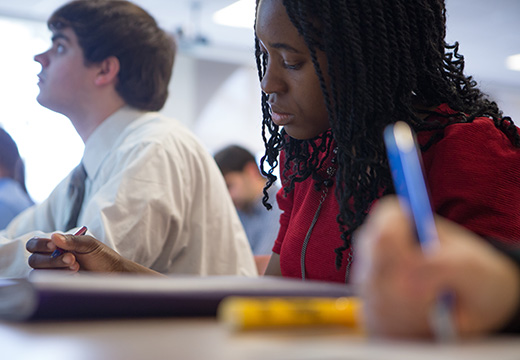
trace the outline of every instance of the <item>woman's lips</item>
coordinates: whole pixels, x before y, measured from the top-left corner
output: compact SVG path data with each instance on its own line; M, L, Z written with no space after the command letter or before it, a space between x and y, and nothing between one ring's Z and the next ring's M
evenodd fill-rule
M271 107L271 117L274 123L279 126L283 126L287 124L291 119L294 116L291 114L282 112L277 109Z

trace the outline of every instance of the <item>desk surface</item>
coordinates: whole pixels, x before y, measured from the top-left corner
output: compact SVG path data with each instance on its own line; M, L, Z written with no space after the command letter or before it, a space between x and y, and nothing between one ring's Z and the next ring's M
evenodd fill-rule
M520 360L520 337L499 337L467 341L454 344L442 345L424 342L380 341L372 340L343 328L280 330L268 330L234 333L212 319L170 319L141 319L65 322L19 323L0 322L0 359L57 360L97 360L170 359L189 360L193 359L224 360L283 360L397 359L401 360L460 359L474 360L485 359Z

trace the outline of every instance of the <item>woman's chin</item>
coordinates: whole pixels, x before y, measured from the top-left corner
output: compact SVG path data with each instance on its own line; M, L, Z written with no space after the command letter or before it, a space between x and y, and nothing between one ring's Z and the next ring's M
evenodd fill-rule
M283 128L287 134L288 135L292 138L298 140L310 140L315 138L321 135L327 131L328 131L328 129L323 131L317 131L311 132L307 129L299 129L289 126L291 125L287 125L283 127Z

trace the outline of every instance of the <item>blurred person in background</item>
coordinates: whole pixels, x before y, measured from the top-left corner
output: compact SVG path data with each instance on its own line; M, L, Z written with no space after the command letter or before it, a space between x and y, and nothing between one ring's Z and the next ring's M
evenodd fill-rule
M246 233L254 255L270 255L279 229L279 224L280 210L276 204L268 211L262 203L266 180L261 174L257 163L253 154L243 147L236 145L230 145L217 152L214 157L224 177L227 187ZM279 188L275 185L268 190L269 197L274 198Z
M4 229L11 221L15 217L21 212L32 205L33 202L27 191L25 184L25 175L24 164L20 156L16 143L8 133L2 128L0 128L0 229Z

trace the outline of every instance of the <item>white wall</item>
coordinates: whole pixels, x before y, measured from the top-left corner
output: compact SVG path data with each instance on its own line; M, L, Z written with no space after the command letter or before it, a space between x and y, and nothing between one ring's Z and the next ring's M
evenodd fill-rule
M520 125L520 87L516 87L511 85L493 81L488 81L484 80L479 82L482 90L494 100L496 101L505 116L510 116L514 120L517 125Z
M261 133L260 87L256 68L252 55L250 65L242 65L225 63L218 61L203 60L180 54L176 62L173 77L170 86L170 98L162 112L167 115L177 118L192 129L212 154L221 148L230 144L240 144L256 154L262 153L264 148Z
M75 166L79 163L83 150L83 143L70 123L67 118L40 106L36 101L36 97L39 92L37 85L37 75L42 67L33 60L34 55L46 49L50 43L50 35L44 23L27 21L11 20L0 17L0 42L2 49L2 56L0 56L0 125L6 129L17 143L22 157L26 165L26 181L28 189L35 201L43 201L60 180Z

